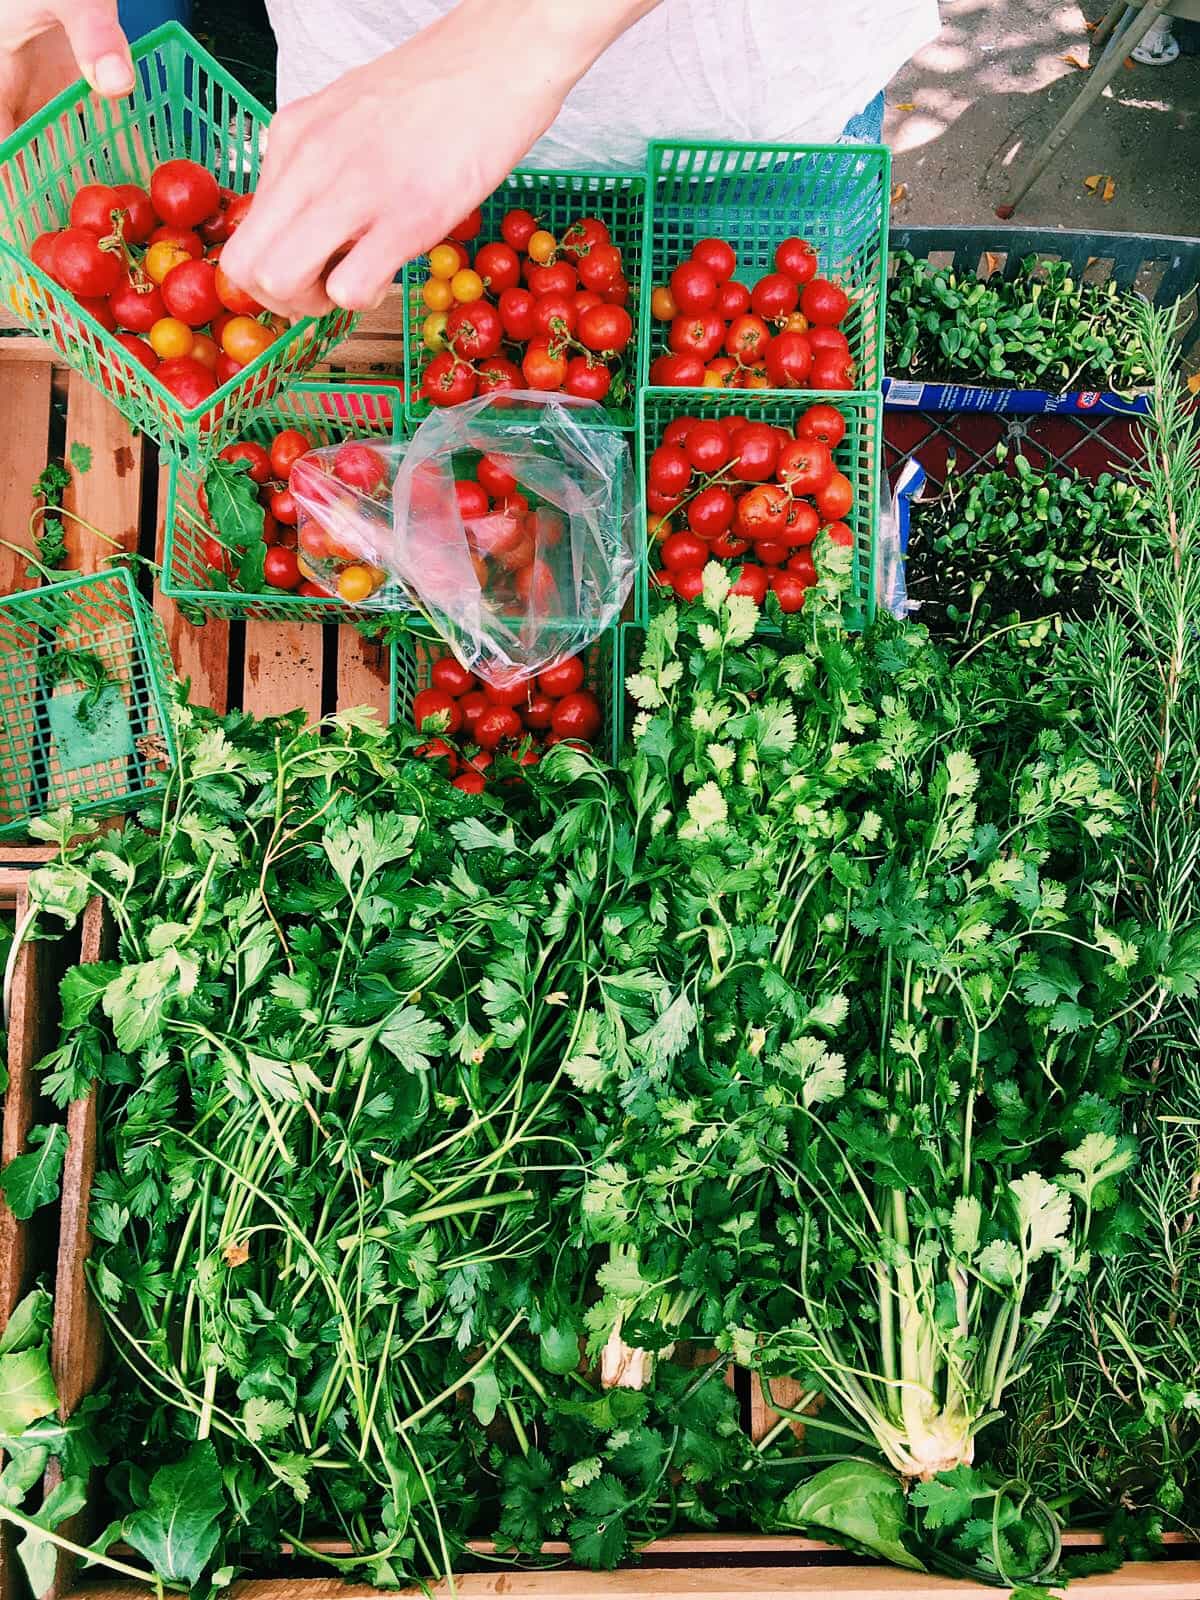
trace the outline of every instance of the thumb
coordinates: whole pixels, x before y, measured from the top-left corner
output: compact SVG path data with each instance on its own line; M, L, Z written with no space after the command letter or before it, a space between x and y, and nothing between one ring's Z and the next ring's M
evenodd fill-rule
M108 97L116 97L131 92L134 86L134 71L129 45L117 19L116 0L60 0L55 9L82 74L96 91Z

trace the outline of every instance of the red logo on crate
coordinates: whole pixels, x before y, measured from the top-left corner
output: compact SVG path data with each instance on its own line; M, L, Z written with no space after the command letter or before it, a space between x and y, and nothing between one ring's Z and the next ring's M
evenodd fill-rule
M1081 392L1077 398L1077 407L1082 410L1091 409L1095 407L1100 402L1100 397L1099 393L1093 392Z

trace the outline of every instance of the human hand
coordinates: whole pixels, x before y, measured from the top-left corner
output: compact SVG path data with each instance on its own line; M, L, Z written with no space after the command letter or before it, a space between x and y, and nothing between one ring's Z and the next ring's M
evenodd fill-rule
M603 0L584 18L570 17L557 0L462 0L461 4L405 44L280 112L270 124L263 174L251 208L222 251L222 268L237 284L271 310L293 315L321 316L335 305L363 310L381 302L401 264L435 244L497 186L553 121L569 88L619 28L648 8L648 0Z
M0 139L6 138L24 121L81 75L100 94L114 98L131 92L135 82L129 46L118 21L116 0L0 0Z

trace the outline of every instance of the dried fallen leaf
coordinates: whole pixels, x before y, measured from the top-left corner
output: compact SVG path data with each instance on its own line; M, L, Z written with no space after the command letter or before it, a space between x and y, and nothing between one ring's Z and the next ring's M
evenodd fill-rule
M1103 178L1102 174L1088 176L1083 180L1085 188L1090 192L1095 192L1098 188Z
M1000 255L989 251L984 251L983 260L985 268L984 276L986 277L991 275L999 269L1000 265Z
M1200 372L1190 376L1187 380L1187 388L1190 394L1195 395L1200 393Z
M911 102L896 103L895 110L908 112L916 109L915 103Z
M1085 71L1089 70L1088 64L1081 61L1072 53L1067 53L1060 57L1061 60L1076 70Z
M1105 179L1102 195L1103 203L1110 203L1114 197L1115 193L1115 181L1110 177Z
M1134 58L1130 56L1126 56L1123 61L1123 65L1126 70L1131 71L1135 69L1136 65Z
M231 1268L235 1268L246 1263L249 1259L249 1248L243 1244L229 1244L222 1253L226 1264Z
M1085 28L1088 33L1094 33L1100 24L1097 22L1085 21Z
M907 185L902 182L894 185L891 194L891 204L897 205L903 202L907 197Z

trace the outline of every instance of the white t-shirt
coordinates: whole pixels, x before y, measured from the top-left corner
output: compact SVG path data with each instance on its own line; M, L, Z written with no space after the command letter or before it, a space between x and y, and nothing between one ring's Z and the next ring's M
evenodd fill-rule
M641 168L651 138L786 142L828 142L883 88L900 66L939 31L937 0L666 0L613 43L572 90L554 124L526 159L525 165L581 170ZM266 0L278 43L278 104L316 92L349 69L375 59L452 9L455 0Z

